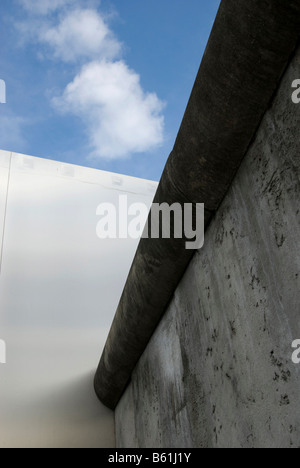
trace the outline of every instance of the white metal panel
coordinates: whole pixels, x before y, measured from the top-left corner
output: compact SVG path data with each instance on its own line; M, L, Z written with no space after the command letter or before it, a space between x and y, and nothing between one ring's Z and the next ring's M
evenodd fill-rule
M150 207L157 185L151 182L16 154L12 156L3 246L2 270L0 280L0 338L7 342L7 364L0 367L0 446L93 447L114 446L113 414L98 403L93 391L92 378L135 253L138 241L130 239L100 240L96 235L97 218L96 213L97 206L103 202L118 204L119 194L127 194L129 202L143 201ZM7 180L9 169L0 164L0 178ZM1 183L0 202L0 216L5 192ZM4 158L6 164L9 157L7 153Z
M1 270L3 242L5 216L7 199L8 189L9 171L11 158L11 154L4 151L0 150L0 272Z

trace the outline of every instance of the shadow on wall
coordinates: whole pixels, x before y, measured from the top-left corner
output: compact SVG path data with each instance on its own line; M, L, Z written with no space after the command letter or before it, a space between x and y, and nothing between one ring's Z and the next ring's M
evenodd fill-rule
M5 425L5 435L1 430L0 441L1 447L18 448L35 448L39 447L52 448L111 448L114 443L114 421L112 412L99 403L93 389L93 373L91 372L58 387L48 388L42 396L40 390L36 395L31 395L24 399L12 410L12 406L8 405L6 410L2 411L2 418L9 422ZM29 427L27 417L30 412L32 415ZM77 446L80 439L80 447Z

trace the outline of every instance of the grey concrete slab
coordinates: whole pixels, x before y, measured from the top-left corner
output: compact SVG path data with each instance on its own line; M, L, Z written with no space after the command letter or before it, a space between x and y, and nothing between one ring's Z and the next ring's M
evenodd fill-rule
M186 448L190 447L235 448L288 448L299 447L300 433L300 367L292 362L292 341L300 338L299 306L300 302L300 215L299 210L300 188L300 105L293 105L291 84L300 73L300 48L296 54L286 73L273 103L266 115L230 189L207 232L204 248L195 255L174 295L171 303L132 375L132 380L116 409L117 447Z
M298 0L269 0L263 3L259 0L223 0L214 25L176 142L161 179L155 199L155 203L204 203L206 207L206 226L224 198L270 103L299 40L300 22L300 4ZM192 252L185 249L185 240L143 239L140 243L95 377L95 389L100 400L110 408L115 408L130 379L133 370L163 315L174 291L192 258Z

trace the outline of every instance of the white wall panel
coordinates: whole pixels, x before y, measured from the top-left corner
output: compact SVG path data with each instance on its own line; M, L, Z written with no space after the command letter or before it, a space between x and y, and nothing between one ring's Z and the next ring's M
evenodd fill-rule
M119 195L127 193L129 202L143 201L150 207L157 185L151 182L26 156L13 154L12 158L3 247L2 270L0 280L0 338L7 342L7 364L0 366L0 446L93 447L114 446L114 432L113 415L96 400L92 385L93 375L132 262L138 241L129 239L101 240L96 236L97 206L103 202L118 204ZM0 152L0 221L3 217L8 171L9 154Z
M1 270L1 263L3 250L3 239L6 207L7 201L8 187L9 173L11 157L11 153L6 152L0 150L0 272Z

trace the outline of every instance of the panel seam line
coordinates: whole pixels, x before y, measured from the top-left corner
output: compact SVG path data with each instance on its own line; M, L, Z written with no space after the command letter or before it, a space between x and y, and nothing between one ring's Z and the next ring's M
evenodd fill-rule
M2 266L4 247L4 240L5 234L6 220L8 201L9 190L10 182L11 171L12 157L12 153L10 153L9 166L8 176L7 187L5 203L4 216L3 223L2 238L0 256L0 277L1 275L2 270Z

